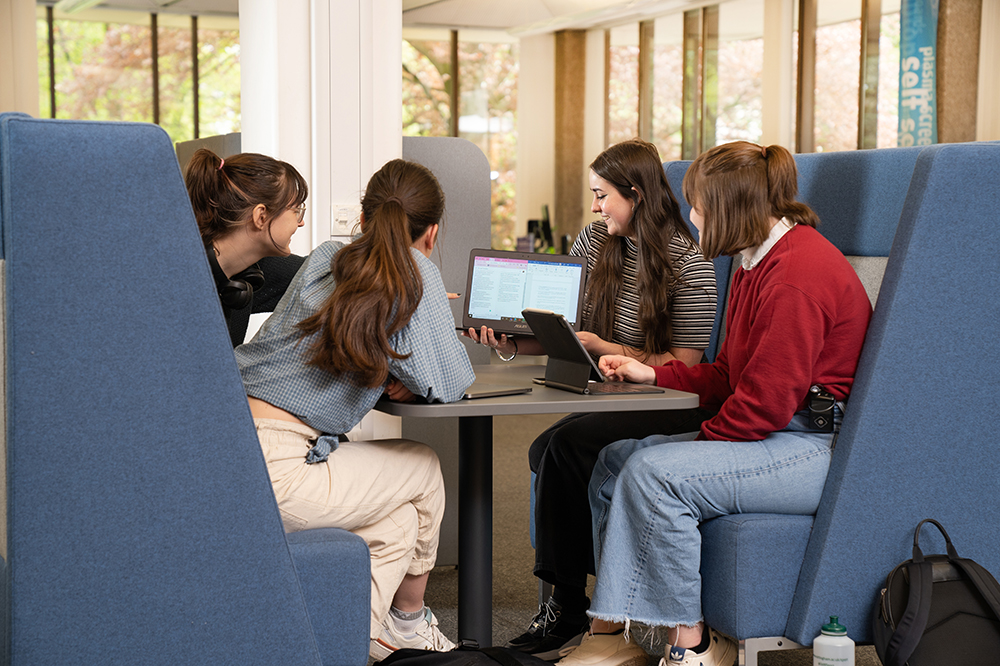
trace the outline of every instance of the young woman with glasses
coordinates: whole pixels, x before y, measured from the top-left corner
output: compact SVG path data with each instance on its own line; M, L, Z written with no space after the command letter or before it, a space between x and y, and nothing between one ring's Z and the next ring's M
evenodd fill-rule
M292 236L303 223L308 187L303 177L289 164L257 153L241 153L224 159L207 149L200 149L192 156L185 173L186 185L216 284L233 345L243 343L251 313L272 311L303 262L303 257L292 254L289 244Z

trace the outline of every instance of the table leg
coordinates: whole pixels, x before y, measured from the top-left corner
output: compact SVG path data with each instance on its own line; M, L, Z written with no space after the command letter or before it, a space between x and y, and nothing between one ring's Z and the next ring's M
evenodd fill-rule
M459 551L458 610L458 639L475 639L482 646L492 646L492 558L493 420L491 415L459 418L459 450L458 547Z

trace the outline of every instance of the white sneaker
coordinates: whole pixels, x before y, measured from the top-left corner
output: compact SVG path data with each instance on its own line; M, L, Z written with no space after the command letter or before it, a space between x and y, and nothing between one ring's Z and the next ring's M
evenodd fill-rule
M703 652L697 654L694 650L671 646L667 656L660 660L659 666L732 666L738 657L738 646L734 640L708 627L710 638L710 646Z
M565 650L560 653L566 655L556 663L560 666L647 666L648 656L643 649L633 642L626 639L623 631L615 634L585 634L579 646Z
M442 634L438 628L438 620L429 608L425 608L425 616L412 633L403 633L396 626L391 617L387 616L383 621L381 633L375 638L371 638L369 655L377 661L384 659L397 650L404 648L411 648L442 652L451 651L456 645Z

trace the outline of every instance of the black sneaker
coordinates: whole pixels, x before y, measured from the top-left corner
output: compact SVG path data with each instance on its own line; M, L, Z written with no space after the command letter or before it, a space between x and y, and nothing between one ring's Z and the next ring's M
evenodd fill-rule
M507 647L532 655L544 660L558 659L560 650L579 644L588 626L586 615L571 618L563 617L562 606L550 598L545 604L539 607L539 611L529 626L528 631L508 642Z

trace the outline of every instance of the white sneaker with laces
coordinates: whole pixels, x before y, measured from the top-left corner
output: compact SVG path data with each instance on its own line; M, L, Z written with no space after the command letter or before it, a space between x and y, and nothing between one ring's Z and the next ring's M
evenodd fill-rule
M667 656L660 660L659 666L732 666L738 657L738 647L735 641L711 628L707 628L710 636L710 646L703 652L697 654L694 650L671 646Z
M613 634L585 634L579 646L568 648L559 653L565 656L556 663L560 666L646 666L649 657L644 650L635 643L628 640L623 632Z
M423 619L412 633L404 633L399 630L389 615L383 620L381 633L375 638L371 638L369 654L376 661L384 659L397 650L404 648L411 648L442 652L451 651L456 645L442 634L438 627L438 621L431 610L425 607L425 614Z

